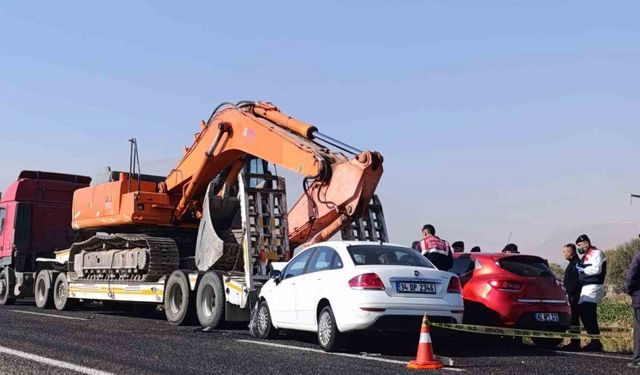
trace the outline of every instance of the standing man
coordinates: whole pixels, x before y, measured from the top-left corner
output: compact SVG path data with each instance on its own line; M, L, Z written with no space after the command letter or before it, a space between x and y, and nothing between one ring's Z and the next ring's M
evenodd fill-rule
M424 225L422 230L423 238L419 243L419 249L422 255L424 255L437 269L447 271L453 266L453 258L450 246L445 240L443 240L436 236L436 231L434 226L430 224Z
M606 258L603 252L592 245L588 236L584 234L576 239L577 250L578 254L585 254L580 263L576 268L579 273L579 277L582 287L579 300L579 304L580 318L588 334L600 334L597 318L597 305L602 302L604 295L604 282L606 274ZM590 351L602 351L602 345L600 340L592 340L584 349Z
M634 341L633 346L633 358L632 362L628 364L628 367L633 368L640 369L640 253L638 253L633 257L626 279L626 290L632 299L632 306L634 310L634 332L633 337Z
M464 252L464 242L462 241L457 241L451 244L451 246L452 248L454 253L460 253Z
M562 250L563 256L569 263L564 274L564 287L568 297L568 301L571 308L571 323L570 332L575 333L580 333L580 326L579 303L581 288L579 277L578 269L580 262L575 245L570 243L564 246ZM580 350L580 339L572 339L570 344L563 348L571 350Z

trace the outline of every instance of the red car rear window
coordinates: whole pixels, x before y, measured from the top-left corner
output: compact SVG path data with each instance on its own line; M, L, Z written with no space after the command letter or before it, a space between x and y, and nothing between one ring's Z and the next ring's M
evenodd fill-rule
M548 266L547 261L541 258L532 256L512 256L499 259L498 263L500 267L514 274L525 277L553 277L553 274Z

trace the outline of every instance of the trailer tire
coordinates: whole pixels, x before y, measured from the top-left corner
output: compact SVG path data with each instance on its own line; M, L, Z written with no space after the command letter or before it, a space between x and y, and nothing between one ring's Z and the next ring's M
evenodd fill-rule
M52 275L52 271L45 270L38 273L35 282L34 289L35 305L40 309L49 309L53 307L53 300Z
M225 294L222 280L219 274L213 271L209 271L203 276L198 285L196 299L196 310L199 322L204 328L213 329L220 325L223 317L225 302Z
M169 277L167 281L164 293L164 309L166 318L169 323L173 325L187 325L193 321L194 311L194 299L190 289L189 279L186 273L181 270L175 270Z
M11 305L15 303L15 299L12 292L13 288L13 283L11 282L12 278L10 272L11 272L8 268L4 268L0 273L0 305Z
M66 273L62 272L56 277L53 289L53 301L56 309L60 311L69 310L74 306L76 301L70 298L69 297L69 290L68 281Z

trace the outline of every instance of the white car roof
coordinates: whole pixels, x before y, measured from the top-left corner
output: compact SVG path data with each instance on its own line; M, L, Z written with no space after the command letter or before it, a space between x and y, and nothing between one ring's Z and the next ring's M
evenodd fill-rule
M386 242L362 241L326 241L318 243L308 247L324 246L341 247L351 246L374 245L380 245L395 246L407 248L411 248L409 246L405 245Z

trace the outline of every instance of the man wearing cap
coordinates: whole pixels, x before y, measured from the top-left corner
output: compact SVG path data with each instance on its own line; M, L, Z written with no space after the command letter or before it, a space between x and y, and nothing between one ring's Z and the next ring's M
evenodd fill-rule
M579 309L580 317L585 328L588 334L600 334L597 318L597 305L602 302L604 295L604 282L606 274L606 258L603 252L592 245L588 236L585 233L577 238L576 242L578 254L584 254L580 263L575 266L578 271L580 283L582 287L579 300ZM590 351L602 351L602 345L600 340L592 340L584 349Z
M481 252L481 248L479 246L475 246L469 251L472 252Z
M453 242L451 245L452 248L454 253L460 253L464 252L464 242L462 241L455 241L457 242Z
M435 227L429 223L423 226L422 232L423 234L423 239L419 242L418 249L437 269L447 271L453 266L453 258L450 246L448 242L437 237L436 234Z

